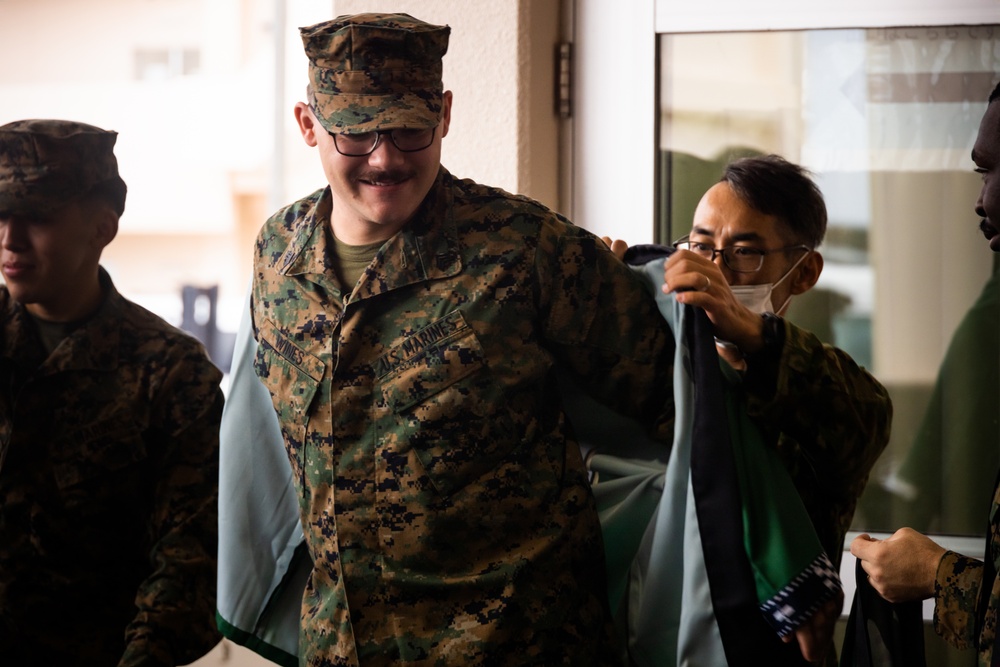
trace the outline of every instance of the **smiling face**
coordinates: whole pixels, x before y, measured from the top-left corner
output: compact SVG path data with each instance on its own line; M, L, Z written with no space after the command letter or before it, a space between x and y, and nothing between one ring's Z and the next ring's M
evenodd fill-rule
M0 213L0 267L12 298L22 304L36 317L53 322L71 322L87 316L99 306L101 297L98 275L98 268L101 252L117 232L117 216L106 201L84 200L70 203L50 213L39 215Z
M337 150L333 138L318 121L306 103L296 104L295 115L306 144L319 149L321 162L331 190L333 205L331 220L336 237L347 244L362 245L388 239L409 222L432 186L439 170L442 140L447 134L450 122L451 92L447 91L443 96L441 121L428 148L414 152L401 152L386 135L370 155L358 157L343 156Z
M990 247L994 252L1000 252L1000 103L992 102L988 107L982 119L976 141L972 153L972 158L982 179L982 188L975 206L975 213L981 217L980 229L989 241Z

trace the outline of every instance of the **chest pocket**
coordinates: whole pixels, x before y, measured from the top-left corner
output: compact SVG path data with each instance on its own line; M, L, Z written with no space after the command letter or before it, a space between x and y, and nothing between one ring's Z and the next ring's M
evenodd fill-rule
M384 403L391 409L396 423L382 440L384 447L412 448L434 486L441 494L448 495L496 468L519 443L515 436L512 421L504 406L504 388L487 366L485 352L474 331L456 311L414 333L379 359L374 366Z
M109 499L127 497L137 502L142 495L148 450L139 426L129 416L120 414L107 417L96 422L75 427L70 434L55 441L52 451L55 459L52 468L54 480L64 506L69 509L90 511L103 506Z
M127 415L117 415L94 423L75 427L71 435L62 439L55 444L54 450L60 458L53 465L57 486L61 489L72 487L87 479L124 468L146 458L146 447L138 427Z
M309 416L309 411L326 370L323 361L305 351L294 341L283 334L267 319L258 331L259 344L256 352L254 365L256 373L271 395L273 406L279 418L280 426L296 473L301 474L301 457Z

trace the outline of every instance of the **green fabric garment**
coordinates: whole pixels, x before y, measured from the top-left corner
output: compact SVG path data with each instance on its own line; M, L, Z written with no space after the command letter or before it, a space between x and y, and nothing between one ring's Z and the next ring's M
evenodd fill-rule
M721 366L731 391L727 395L728 417L734 444L734 455L740 480L740 495L743 501L744 541L753 569L759 602L764 603L780 594L800 574L812 565L823 550L787 471L774 451L766 446L759 430L746 414L738 374L722 361ZM607 561L609 601L613 610L620 609L626 596L632 562L659 506L664 488L665 463L656 459L643 459L596 452L589 460L591 471L597 476L593 488L600 517ZM598 451L621 450L623 446L620 439L600 444ZM596 405L573 407L572 414L579 414L599 409ZM633 455L644 444L632 442Z
M706 576L701 551L700 528L694 517L689 473L690 451L699 445L691 440L693 410L685 349L690 342L677 335L681 308L669 294L657 300L679 343L673 383L677 418L669 464L651 454L647 439L628 422L571 393L568 411L584 445L595 447L597 452L588 457L605 545L609 601L619 629L625 633L629 661L638 665L710 660L716 665L723 650L711 647L720 640L719 630L704 615ZM725 383L729 425L742 505L744 540L761 611L796 609L792 618L769 619L776 632L801 623L820 604L836 594L839 584L836 569L829 561L787 469L747 413L741 375L720 360ZM644 272L655 288L662 279L662 259L645 265ZM587 427L599 422L599 432Z
M743 504L744 524L744 542L754 570L759 602L763 603L779 594L795 576L805 570L823 550L818 538L787 471L774 451L766 446L759 429L750 419L745 409L745 400L739 386L739 376L723 361L721 365L731 390L727 395L727 405Z

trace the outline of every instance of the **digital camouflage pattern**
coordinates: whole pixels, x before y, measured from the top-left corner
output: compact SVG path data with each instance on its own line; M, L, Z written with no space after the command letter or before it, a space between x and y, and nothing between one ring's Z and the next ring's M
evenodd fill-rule
M979 666L988 667L992 664L997 628L998 607L1000 607L1000 577L994 577L992 581L984 581L986 569L982 561L949 550L939 563L935 584L935 606L933 622L936 633L957 649L977 648ZM993 561L994 572L1000 572L1000 485L995 490L990 516L988 541L989 551ZM988 603L981 616L978 607L982 586L989 586Z
M117 133L74 121L42 119L33 119L12 122L0 127L0 212L35 213L50 211L92 190L96 186L113 181L124 202L125 185L119 175L113 148L117 139Z
M330 263L330 191L325 188L277 213L263 227L257 246L251 307L258 346L255 370L273 397L299 496L301 519L314 566L303 600L299 651L303 665L612 665L614 652L599 523L579 448L564 414L554 372L557 363L568 369L602 401L639 419L663 442L672 439L672 335L640 277L614 257L602 241L533 201L451 176L444 168L412 221L381 248L356 285L344 290Z
M119 295L102 269L100 278L109 295L101 309L48 355L27 312L0 286L0 555L0 657L8 665L152 666L185 665L207 653L221 638L214 625L217 538L218 431L223 400L219 385L221 373L211 364L199 342Z
M326 130L337 133L360 133L386 128L428 128L437 126L441 118L443 89L442 76L442 59L447 50L450 28L428 24L405 14L360 14L347 16L299 29L309 63L309 76L314 112Z

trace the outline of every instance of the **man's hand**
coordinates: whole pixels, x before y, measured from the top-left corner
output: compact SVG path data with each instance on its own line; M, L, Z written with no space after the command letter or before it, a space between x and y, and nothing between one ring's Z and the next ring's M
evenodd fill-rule
M735 299L724 275L716 263L687 250L677 250L668 259L665 266L665 282L662 289L666 293L674 293L677 302L703 308L713 324L716 337L736 345L743 354L757 352L763 345L763 320Z
M798 643L801 653L805 660L811 663L822 663L831 650L835 624L841 613L844 597L842 589L836 597L826 602L796 630L794 634L790 634L783 638L784 643L789 643L794 640Z
M615 256L619 259L622 260L627 249L628 249L628 245L625 241L617 239L613 240L607 236L600 237L610 249Z
M925 599L933 596L938 564L947 550L922 534L910 528L902 528L885 540L878 540L866 534L860 535L851 542L851 553L859 559L871 585L886 600L893 603Z

